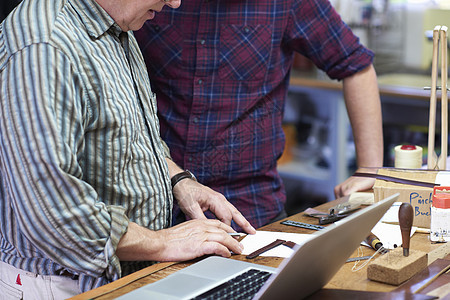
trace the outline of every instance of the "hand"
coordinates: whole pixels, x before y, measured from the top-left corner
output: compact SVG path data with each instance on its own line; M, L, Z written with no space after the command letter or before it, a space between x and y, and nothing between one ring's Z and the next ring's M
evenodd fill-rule
M231 227L217 220L205 219L207 220L190 220L170 228L161 230L157 232L163 240L164 249L160 251L161 257L156 259L159 261L180 261L189 260L194 258L212 254L227 257L231 256L230 250L236 254L240 254L243 249L243 245L227 233L235 231Z
M335 187L334 190L335 197L338 198L348 195L355 192L368 190L372 188L375 182L375 178L368 178L352 176L348 178L343 182Z
M204 212L210 210L219 220L228 225L231 225L232 220L246 232L250 234L256 233L256 231L240 212L221 194L191 179L184 179L177 183L174 188L173 191L174 196L177 200L181 210L190 218L195 219L206 219Z
M154 231L138 225L133 222L129 222L127 231L122 237L119 242L116 251L116 255L123 261L183 261L192 259L206 255L219 255L225 257L231 256L231 251L237 254L242 253L243 247L237 240L227 233L234 232L231 227L218 220L207 220L191 220L170 228Z

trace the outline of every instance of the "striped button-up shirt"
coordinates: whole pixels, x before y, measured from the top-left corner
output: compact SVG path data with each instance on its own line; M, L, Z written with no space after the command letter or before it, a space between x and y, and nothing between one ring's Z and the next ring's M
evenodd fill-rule
M123 33L111 17L93 0L31 0L23 2L0 26L0 260L18 268L39 274L60 274L65 271L79 275L81 292L120 278L124 270L115 252L118 242L127 229L129 220L153 230L169 227L171 221L172 197L166 158L169 154L159 135L155 98L151 90L144 62L132 33Z
M192 171L201 182L224 194L245 216L256 228L266 224L279 214L285 201L285 193L276 165L284 147L282 121L285 101L294 51L299 52L312 60L332 78L343 79L371 65L373 53L361 45L358 39L342 21L328 0L187 0L176 10L165 9L152 20L148 21L136 35L146 60L152 85L156 91L162 136L170 148L172 157L179 165Z

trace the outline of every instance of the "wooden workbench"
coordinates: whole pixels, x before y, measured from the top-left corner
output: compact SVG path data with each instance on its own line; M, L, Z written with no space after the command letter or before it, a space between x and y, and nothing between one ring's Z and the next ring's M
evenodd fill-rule
M71 298L72 300L87 299L112 299L138 288L161 279L193 263L191 262L176 263L170 262L168 263L161 263L154 265L104 286ZM325 289L351 290L381 292L393 292L398 287L373 281L367 280L367 267L355 272L351 271L355 263L346 263L330 281L325 287ZM428 234L421 234L415 233L411 240L411 249L416 249L429 253L429 262L433 261L448 254L448 246L444 251L441 244L431 244L428 240ZM311 234L313 230L306 229L282 225L279 221L258 229L269 231L278 231ZM256 259L248 260L242 255L234 255L232 258L274 267L278 267L283 259L274 257L257 257ZM313 224L318 224L317 219L303 215L305 213L299 213L287 219ZM330 208L343 201L341 198L316 207L316 209L324 212L328 212ZM370 255L375 252L369 248L362 246L363 255ZM351 257L361 256L356 250ZM332 254L331 248L329 253Z

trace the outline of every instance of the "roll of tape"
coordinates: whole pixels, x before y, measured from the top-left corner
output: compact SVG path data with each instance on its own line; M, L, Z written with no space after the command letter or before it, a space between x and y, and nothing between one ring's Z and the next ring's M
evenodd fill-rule
M414 145L399 145L395 147L395 168L418 169L422 167L422 147Z

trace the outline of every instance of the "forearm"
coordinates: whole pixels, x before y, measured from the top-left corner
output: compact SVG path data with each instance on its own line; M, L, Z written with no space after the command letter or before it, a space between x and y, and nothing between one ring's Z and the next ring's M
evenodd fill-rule
M157 260L157 253L161 253L163 248L161 240L157 238L155 232L144 227L140 226L133 222L129 222L128 229L126 233L122 237L117 247L116 254L121 261L146 261Z
M166 161L168 165L169 173L170 178L179 173L185 171L179 167L175 162L173 162L170 158L166 157Z
M383 144L382 121L381 106L378 87L375 70L372 65L362 71L357 73L352 76L345 79L343 84L344 88L344 96L349 117L353 132L356 150L358 167L381 167L383 163Z
M228 257L231 255L230 250L236 253L241 253L242 248L238 241L231 237L227 232L234 232L231 227L217 220L191 220L170 228L157 231L153 231L140 226L135 223L130 222L127 233L123 235L117 247L116 254L121 261L179 261L188 260L208 254L214 254Z

